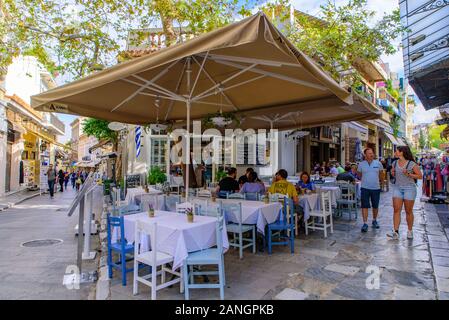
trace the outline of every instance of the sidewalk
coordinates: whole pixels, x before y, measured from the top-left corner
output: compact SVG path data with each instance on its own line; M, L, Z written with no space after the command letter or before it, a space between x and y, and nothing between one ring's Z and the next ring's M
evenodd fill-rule
M427 300L448 299L447 285L449 274L449 258L442 255L447 255L449 243L445 237L433 205L422 203L418 199L414 207L415 220L413 241L406 239L405 213L403 213L400 229L401 238L397 241L389 240L385 234L391 230L393 212L391 190L387 193L382 193L379 216L380 229L371 229L366 233L361 233L362 220L360 209L358 219L349 221L346 217L334 220L334 233L325 239L322 232L311 232L307 237L301 229L299 238L295 242L295 254L290 254L288 247L274 247L272 256L261 252L254 254L245 249L243 261L238 258L238 250L230 249L225 255L225 268L226 278L225 299L242 299L349 300ZM128 273L129 286L123 287L119 275L115 274L111 282L111 299L149 299L149 288L141 285L140 295L132 296L132 273ZM158 291L158 299L183 299L178 286ZM191 299L218 299L218 290L192 290Z
M95 284L82 284L79 289L63 287L63 275L72 273L76 264L78 239L75 235L74 227L78 222L78 212L68 218L67 209L77 193L70 188L66 191L55 193L55 197L51 200L49 194L45 194L16 205L0 213L0 241L2 245L0 252L0 300L36 299L51 300L59 299L70 300L84 300L88 298ZM84 260L83 265L83 271L92 271L97 269L97 260ZM92 237L92 251L98 250L98 242L97 237ZM35 241L30 245L24 245L30 241Z
M40 195L40 190L36 191L22 190L5 196L4 197L0 197L0 211L3 211L14 206L34 197Z

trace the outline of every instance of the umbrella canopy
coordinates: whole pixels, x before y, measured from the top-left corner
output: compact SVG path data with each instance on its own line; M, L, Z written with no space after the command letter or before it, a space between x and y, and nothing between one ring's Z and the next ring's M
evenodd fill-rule
M67 113L126 123L143 124L168 121L185 120L190 110L190 119L200 119L206 115L218 112L235 112L242 120L242 126L255 128L269 128L271 120L276 120L278 126L295 127L294 111L303 110L303 127L327 123L376 118L377 109L362 98L353 99L353 95L338 84L308 57L294 47L269 21L262 12L241 21L203 35L188 41L112 67L71 83L32 97L32 106L38 110ZM258 119L259 115L267 116L270 121ZM293 120L288 123L279 120L286 120L290 115Z

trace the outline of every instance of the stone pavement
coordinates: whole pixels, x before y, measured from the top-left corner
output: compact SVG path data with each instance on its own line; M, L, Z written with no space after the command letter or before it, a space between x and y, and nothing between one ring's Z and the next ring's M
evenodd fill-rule
M0 213L0 299L87 299L93 286L89 285L81 285L80 290L69 290L61 284L68 265L76 265L77 241L74 230L78 217L76 212L71 218L67 216L66 210L74 197L76 193L69 187L68 191L56 193L54 199L50 199L48 194L32 198ZM22 247L22 243L37 239L61 239L62 243L49 246L35 247ZM83 263L83 270L96 270L96 261ZM95 250L95 236L92 243Z
M20 190L22 191L15 192L0 198L0 211L6 210L7 209L15 205L19 204L40 194L40 192L38 191Z
M415 213L414 240L406 240L405 212L400 229L401 239L398 241L388 240L385 234L391 230L392 222L391 193L382 193L379 219L380 229L371 229L363 235L360 231L362 222L360 213L357 221L348 221L346 217L335 220L335 232L325 240L321 231L312 232L305 236L303 230L295 243L295 254L291 255L287 247L274 247L272 256L262 252L255 254L245 251L243 260L239 260L237 250L231 249L225 255L226 286L224 299L305 299L318 300L339 299L346 300L350 299L373 300L422 299L427 300L448 299L449 259L449 242L438 219L435 206L417 201L415 205ZM140 295L132 296L132 272L128 276L128 286L122 287L119 275L115 275L111 282L111 299L149 299L149 288L144 285L139 285ZM191 290L191 299L219 299L219 294L217 289ZM179 285L158 291L158 299L183 299L183 295L179 293Z

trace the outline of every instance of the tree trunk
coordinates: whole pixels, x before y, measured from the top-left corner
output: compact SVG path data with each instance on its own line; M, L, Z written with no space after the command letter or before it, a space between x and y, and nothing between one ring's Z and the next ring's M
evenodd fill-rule
M176 43L176 34L174 30L173 23L174 17L176 14L175 10L176 10L172 0L154 0L155 10L159 13L162 24L163 30L166 37L166 46L168 47Z

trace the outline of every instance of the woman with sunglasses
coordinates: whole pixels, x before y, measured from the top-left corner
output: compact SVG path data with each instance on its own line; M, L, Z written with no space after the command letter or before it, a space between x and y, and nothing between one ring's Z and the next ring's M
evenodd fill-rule
M391 233L387 234L387 236L395 240L399 239L399 227L401 220L401 213L403 204L405 209L408 228L407 237L409 239L413 239L413 221L414 223L413 208L417 193L417 189L415 179L422 179L422 174L418 164L416 163L409 146L398 146L395 152L395 156L399 159L392 164L391 174L395 179L393 190L393 206L394 210L393 223L394 227Z

